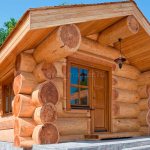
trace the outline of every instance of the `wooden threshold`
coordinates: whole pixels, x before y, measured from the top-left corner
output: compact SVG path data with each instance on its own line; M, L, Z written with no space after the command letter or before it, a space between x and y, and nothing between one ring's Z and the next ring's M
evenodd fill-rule
M125 132L123 133L101 133L97 134L85 135L85 139L88 140L99 140L103 139L118 138L123 138L132 137L136 137L140 136L140 133L138 132Z

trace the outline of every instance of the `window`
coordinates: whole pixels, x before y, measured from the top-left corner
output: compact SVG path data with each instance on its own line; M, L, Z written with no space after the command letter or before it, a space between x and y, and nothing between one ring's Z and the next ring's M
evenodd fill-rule
M71 65L70 68L70 103L72 108L83 107L88 107L89 103L89 90L88 71L89 73L88 69L81 66L75 65Z
M3 114L8 114L12 113L12 101L14 97L13 88L12 87L13 83L13 79L14 78L10 77L8 79L4 81L2 87L3 101Z

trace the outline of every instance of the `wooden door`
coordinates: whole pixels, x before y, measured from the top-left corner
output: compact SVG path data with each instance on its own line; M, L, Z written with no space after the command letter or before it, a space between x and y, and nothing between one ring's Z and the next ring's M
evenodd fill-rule
M101 70L97 69L93 69L92 82L92 121L93 119L92 124L93 132L107 132L108 130L109 117L108 100L108 72L106 71Z

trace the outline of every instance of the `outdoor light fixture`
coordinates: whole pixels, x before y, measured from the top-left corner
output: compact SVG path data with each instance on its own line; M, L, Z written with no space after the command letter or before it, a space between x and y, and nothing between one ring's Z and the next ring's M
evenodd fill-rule
M126 60L127 59L123 57L122 54L121 49L121 45L122 39L120 38L118 39L120 46L120 57L114 60L118 65L120 69L121 69L123 65Z

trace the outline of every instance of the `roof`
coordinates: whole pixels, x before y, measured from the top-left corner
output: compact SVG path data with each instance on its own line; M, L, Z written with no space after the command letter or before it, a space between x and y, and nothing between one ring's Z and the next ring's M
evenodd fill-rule
M134 15L140 24L143 29L142 32L149 37L150 33L150 27L149 23L145 17L142 13L138 8L135 2L124 1L122 2L115 2L95 4L70 5L66 6L43 7L39 8L32 8L26 11L17 24L15 28L0 48L0 73L4 66L9 66L13 65L14 60L17 54L19 54L21 51L34 48L42 42L56 27L61 25L74 23L78 25L81 30L82 34L91 34L97 31L100 31L110 25L114 23L123 17L130 15ZM88 29L89 24L97 23L101 24L101 20L104 25L97 29L90 32L82 31L82 25L86 25ZM149 66L143 69L142 70L140 65L141 72L150 69L150 62ZM137 67L139 65L134 65ZM149 56L150 59L150 53Z

